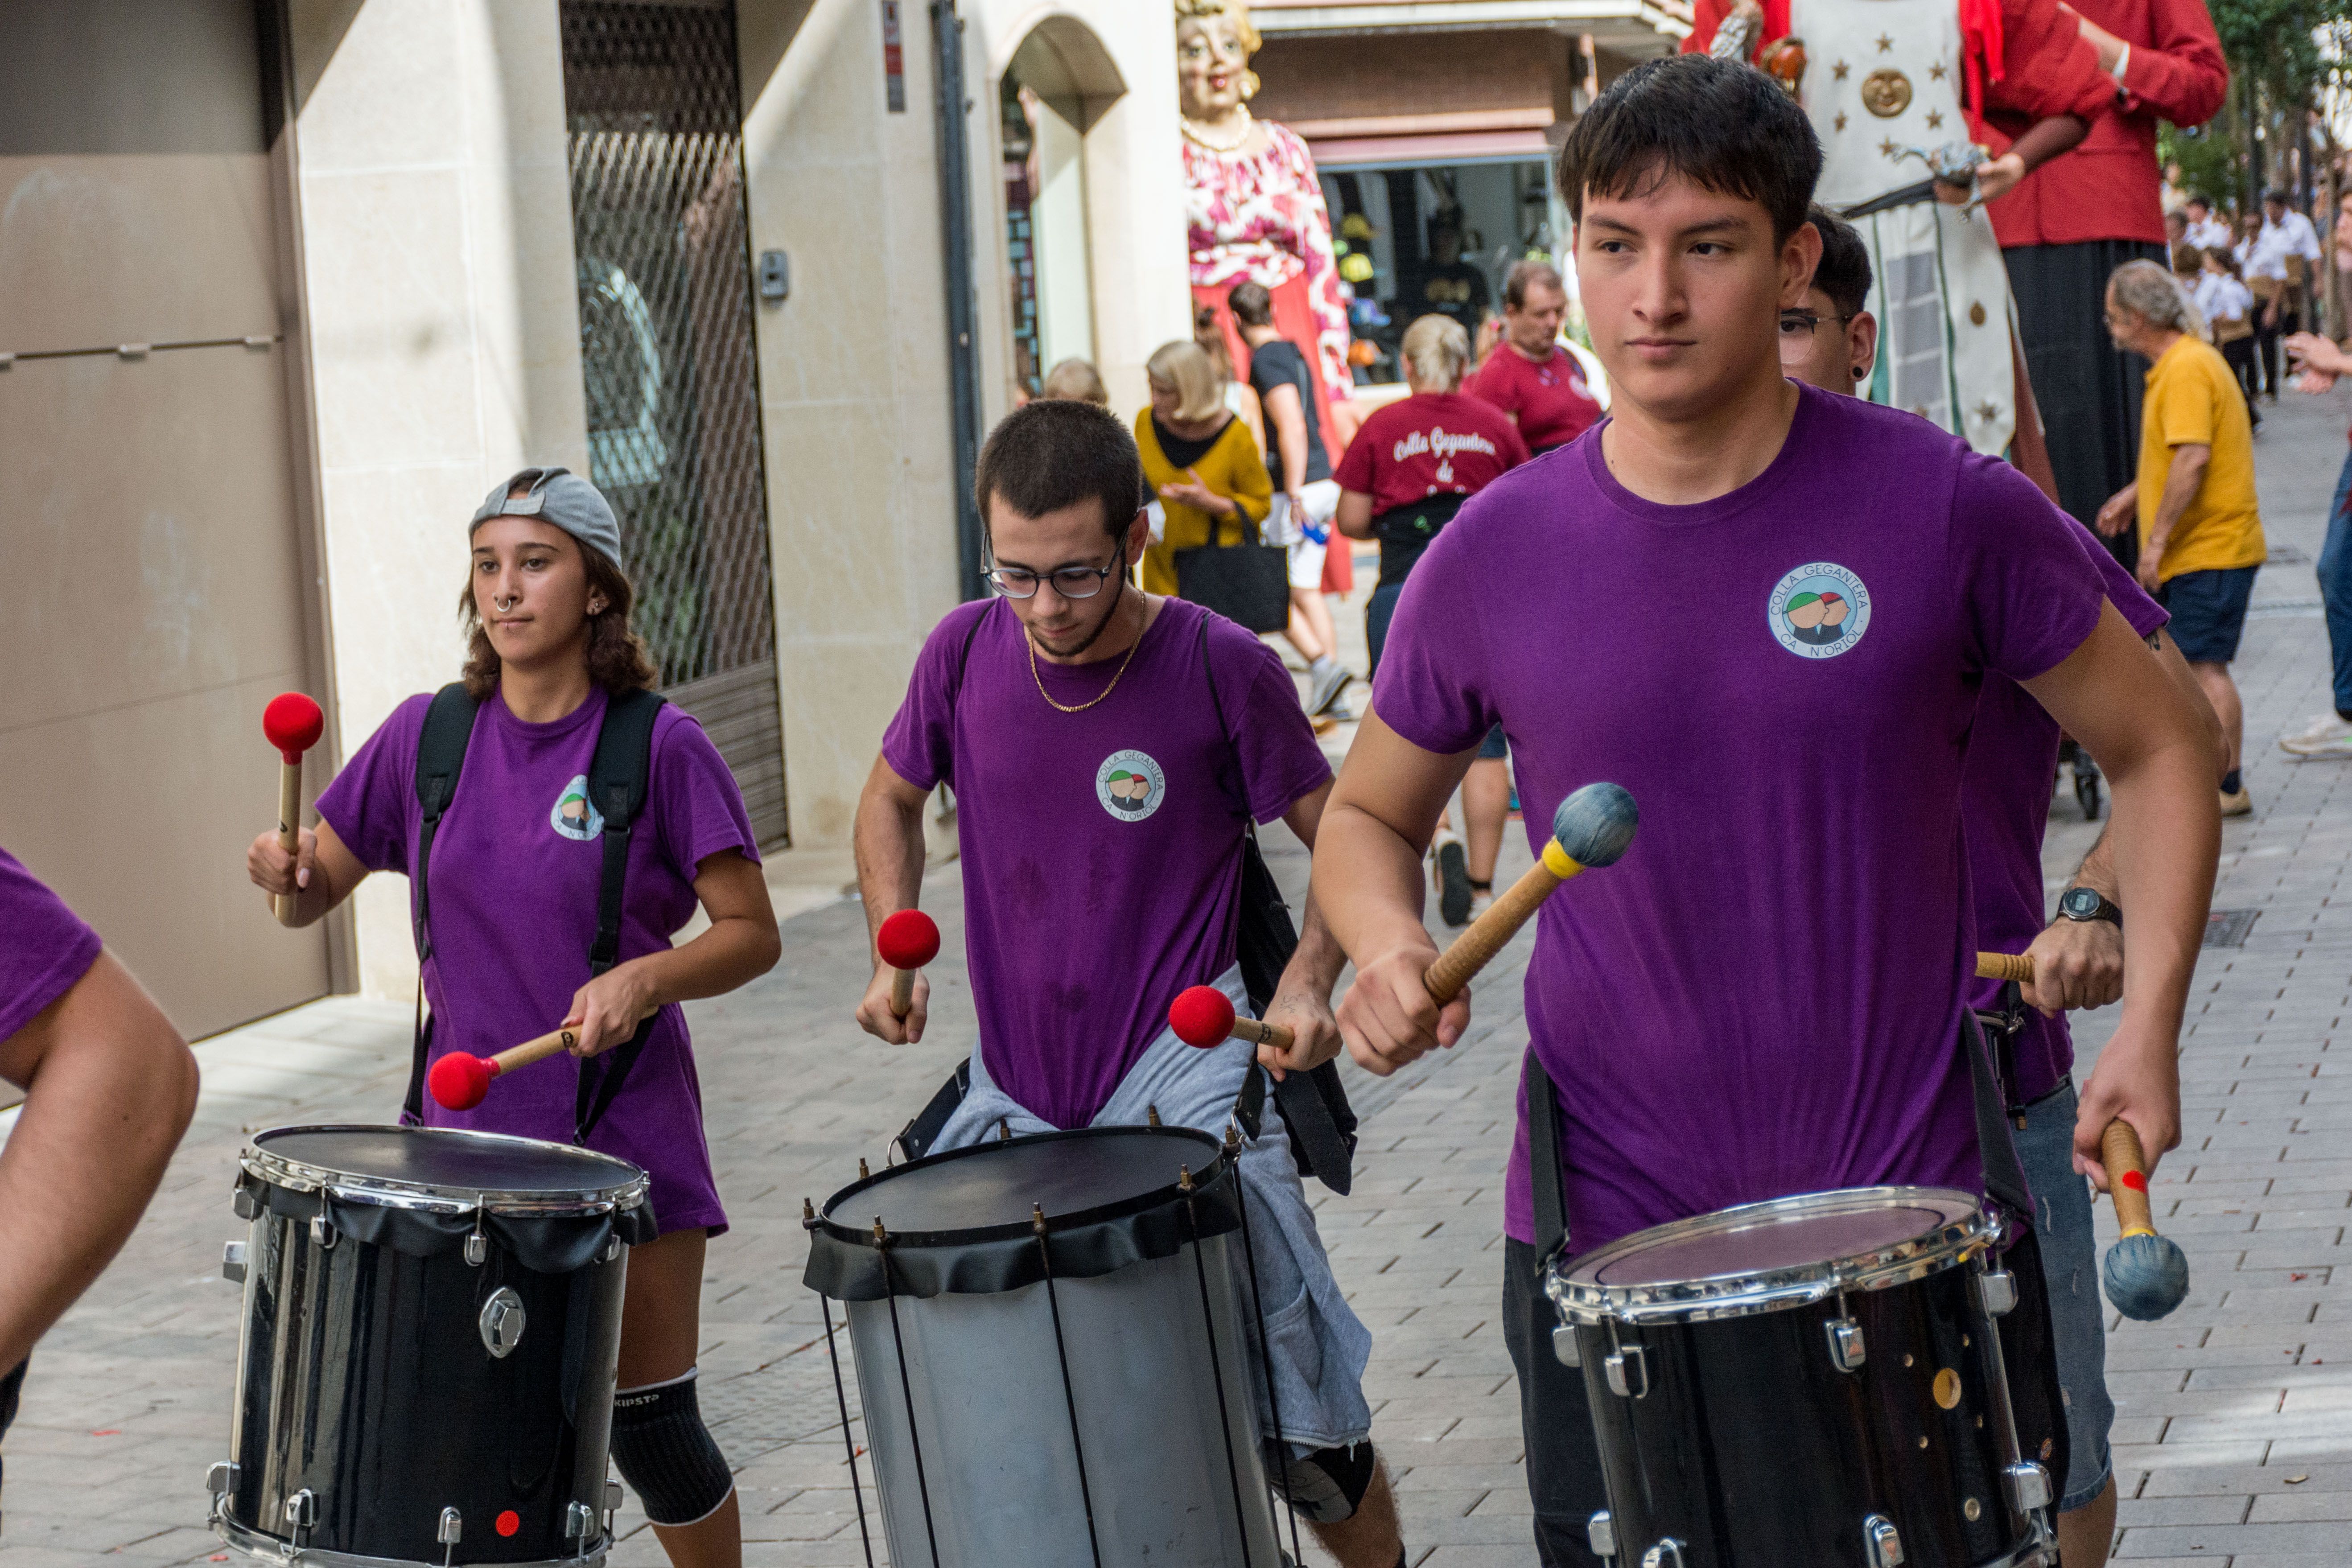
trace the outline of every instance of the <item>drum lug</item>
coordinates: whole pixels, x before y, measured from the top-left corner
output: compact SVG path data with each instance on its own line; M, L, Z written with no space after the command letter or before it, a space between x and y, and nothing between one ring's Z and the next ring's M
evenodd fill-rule
M243 1241L231 1240L225 1245L221 1270L223 1279L230 1282L241 1284L247 1280L247 1244Z
M233 1210L240 1220L251 1221L258 1212L257 1205L252 1194L242 1185L234 1190L232 1203Z
M216 1461L208 1468L205 1482L205 1490L216 1496L227 1494L235 1490L237 1485L240 1467L235 1461Z
M1864 1522L1864 1538L1870 1568L1898 1568L1906 1561L1896 1525L1883 1516L1873 1513Z
M1611 1353L1604 1363L1607 1385L1617 1395L1638 1400L1645 1396L1650 1387L1645 1348L1639 1345L1626 1345Z
M284 1517L295 1538L295 1543L298 1547L303 1543L301 1538L316 1525L318 1515L318 1499L310 1489L304 1488L287 1499L284 1507Z
M2051 1487L2048 1472L2038 1463L2026 1461L2006 1467L2003 1471L2003 1480L2011 1505L2020 1514L2032 1515L2047 1507L2051 1501Z
M312 1216L310 1223L310 1234L312 1243L321 1250L331 1250L336 1242L338 1234L324 1214Z
M493 1358L503 1359L516 1349L525 1331L527 1317L521 1299L511 1288L500 1287L485 1302L478 1318L478 1330L483 1343Z
M565 1539L585 1539L594 1531L595 1519L593 1511L587 1504L574 1500L566 1509Z
M1830 1356L1836 1369L1849 1373L1857 1372L1865 1363L1867 1354L1864 1332L1858 1321L1849 1316L1828 1320L1824 1324Z
M625 1500L622 1483L608 1477L604 1483L604 1506L608 1520L621 1509Z
M1588 1541L1590 1549L1595 1555L1605 1559L1613 1558L1616 1553L1615 1533L1612 1517L1606 1510L1593 1514L1588 1521Z
M485 1262L487 1256L487 1239L479 1231L467 1236L463 1249L465 1260L469 1266L479 1267Z
M2005 1269L1990 1269L1979 1277L1978 1287L1980 1302L1988 1315L1997 1317L2005 1315L2015 1309L2018 1303L2018 1294L2014 1277Z
M1581 1366L1580 1352L1573 1328L1563 1324L1555 1327L1551 1332L1552 1346L1557 1361L1564 1366L1575 1369Z
M1669 1537L1663 1539L1644 1552L1642 1560L1642 1568L1685 1568L1685 1543L1677 1539Z
M440 1511L436 1538L436 1542L445 1545L455 1545L461 1542L463 1534L462 1514L456 1506L446 1506Z

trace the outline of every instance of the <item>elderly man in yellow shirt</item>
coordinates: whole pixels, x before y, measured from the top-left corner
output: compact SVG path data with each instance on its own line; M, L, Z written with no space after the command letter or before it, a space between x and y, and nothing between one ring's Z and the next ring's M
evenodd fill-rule
M1165 520L1142 561L1142 585L1146 592L1171 595L1179 593L1175 552L1210 544L1213 528L1218 544L1243 543L1270 513L1273 487L1257 445L1245 425L1220 400L1217 371L1197 343L1175 341L1152 353L1146 366L1152 403L1137 416L1135 432L1147 483L1155 493Z
M2228 668L2237 652L2254 578L2267 551L2257 504L2250 416L2234 375L2222 355L2203 339L2204 326L2188 298L2160 265L2135 259L2112 274L2105 300L2107 326L2118 347L2148 359L2137 478L2102 506L2096 520L2100 532L2116 535L2136 516L2140 542L2138 578L2173 616L2168 629L2222 722L2227 742L2220 803L2224 816L2249 815L2252 804L2240 776L2244 712Z

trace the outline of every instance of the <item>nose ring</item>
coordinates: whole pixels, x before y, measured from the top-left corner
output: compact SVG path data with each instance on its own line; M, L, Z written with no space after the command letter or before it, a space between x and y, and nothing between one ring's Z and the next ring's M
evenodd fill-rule
M502 611L509 611L520 603L520 595L509 597L494 597L494 604L497 608Z

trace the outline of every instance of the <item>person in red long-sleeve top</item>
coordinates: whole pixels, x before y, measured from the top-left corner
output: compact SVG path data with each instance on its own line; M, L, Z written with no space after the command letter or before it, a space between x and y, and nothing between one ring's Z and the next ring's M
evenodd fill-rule
M2060 8L2097 52L2099 66L2116 84L2114 110L2098 118L2079 147L2042 166L1989 208L2006 257L2032 376L2045 420L2062 507L2088 525L2103 500L2131 479L2137 457L2145 364L2114 348L2104 327L2105 280L2127 259L2165 259L2162 180L2155 151L2157 121L2194 127L2211 118L2227 96L2228 72L2204 0L2079 0ZM2136 542L2127 533L2109 542L2127 566L2135 564Z

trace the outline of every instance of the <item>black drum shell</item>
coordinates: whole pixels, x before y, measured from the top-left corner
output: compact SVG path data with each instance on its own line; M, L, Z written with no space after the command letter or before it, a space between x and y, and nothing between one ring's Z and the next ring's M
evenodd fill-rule
M1632 1564L1664 1537L1683 1542L1688 1568L1869 1568L1864 1521L1876 1513L1898 1527L1907 1568L1965 1568L1999 1561L2032 1540L2030 1522L2011 1509L2001 1480L2008 1438L1993 1352L1995 1328L1975 1289L1982 1263L1974 1259L1912 1282L1844 1296L1844 1311L1862 1325L1866 1358L1855 1372L1840 1371L1831 1357L1827 1325L1841 1314L1838 1298L1750 1316L1635 1326L1579 1326L1574 1331L1607 1480L1619 1561ZM1610 1389L1604 1361L1619 1343L1645 1350L1650 1392L1635 1400ZM1959 1375L1959 1398L1949 1410L1937 1405L1935 1380L1947 1368Z
M421 1258L339 1234L321 1247L310 1223L262 1205L250 1225L233 1451L237 1468L223 1510L243 1531L290 1542L286 1501L307 1487L316 1498L316 1525L299 1534L302 1546L381 1559L440 1563L449 1549L436 1540L443 1508L460 1510L462 1563L530 1563L578 1559L603 1546L605 1474L626 1264L624 1247L569 1274L537 1272L493 1245L477 1267L455 1250ZM484 1304L501 1287L516 1292L526 1313L522 1338L504 1359L491 1356L478 1326ZM589 1509L587 1535L566 1535L572 1503ZM520 1517L515 1533L499 1536L495 1521L507 1510Z

